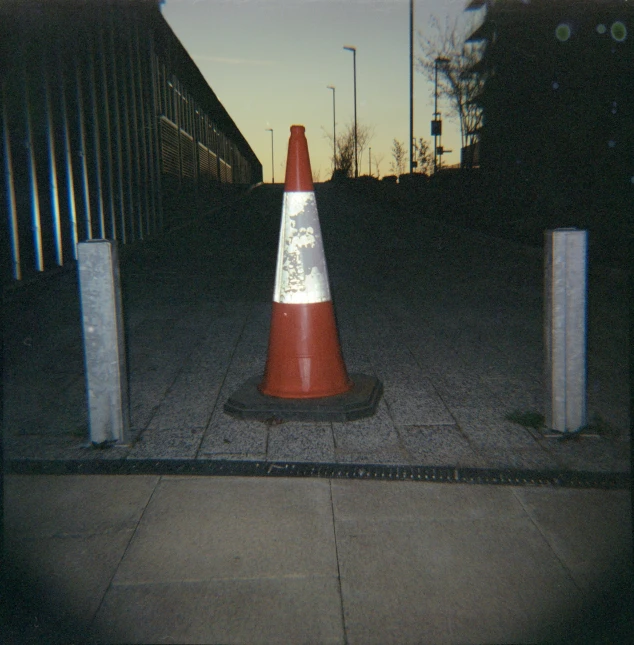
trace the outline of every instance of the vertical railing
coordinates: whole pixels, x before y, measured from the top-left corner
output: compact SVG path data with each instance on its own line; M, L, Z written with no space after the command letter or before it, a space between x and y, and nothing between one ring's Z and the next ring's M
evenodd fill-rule
M127 188L125 198L128 221L126 228L126 238L128 233L130 241L134 241L136 228L134 191L135 182L134 163L134 149L130 85L128 77L129 73L129 64L121 64L121 73L118 79L120 84L118 90L122 103L122 115L123 123L122 134L125 141L124 149L125 183ZM118 39L119 50L125 54L125 42L120 33Z
M111 67L110 74L112 81L112 94L113 100L115 135L114 133L115 144L117 191L117 196L119 223L119 228L121 241L125 244L128 240L126 222L126 210L124 194L123 165L123 141L121 117L121 112L119 100L119 87L117 58L117 54L115 46L114 27L112 15L110 15L108 23L108 30L109 34L108 43L109 47L108 54L111 61Z
M93 238L92 225L92 215L88 165L88 155L86 129L84 103L84 95L80 63L76 59L75 63L76 97L78 126L80 141L79 155L81 165L82 187L83 204L84 208L85 239L89 240Z
M90 87L92 128L93 158L93 168L96 185L99 231L99 237L105 240L106 234L103 189L103 170L101 148L100 122L95 73L95 64L94 49L91 42L88 52L89 59L88 66L88 75Z
M148 168L148 155L146 131L146 105L144 89L145 87L144 78L141 67L141 56L138 29L138 25L135 24L132 29L133 48L132 65L134 72L137 105L138 131L140 136L139 149L140 154L139 161L140 165L142 186L141 201L143 205L144 225L145 237L151 235L150 199L149 194L150 182Z
M37 25L16 10L16 26L0 23L0 37L5 51L12 52L7 70L2 68L1 106L3 203L2 236L4 257L2 279L17 280L77 260L79 242L96 238L108 238L128 244L155 234L164 229L163 190L172 185L184 194L186 189L204 190L210 186L244 180L248 164L240 148L224 128L228 117L187 57L155 7L148 3L123 3L107 1L76 6L61 30L58 12L64 12L63 4L54 8L43 0L35 0L40 11Z
M182 155L181 126L179 93L177 85L178 83L175 76L172 77L172 86L174 110L173 115L177 130L178 170L178 185L180 191L182 188L183 170Z
M148 48L150 57L151 75L151 114L150 119L153 150L153 169L156 179L155 193L156 197L156 205L158 213L158 225L160 230L164 228L162 197L161 173L160 162L160 139L159 130L160 104L158 75L159 67L154 48L154 41L151 35L149 35L148 42Z
M103 33L103 29L100 29L97 35L99 56L101 63L101 81L102 99L104 122L103 132L105 136L105 142L106 146L105 155L105 169L107 192L107 209L109 224L110 239L117 239L117 231L114 207L114 192L113 163L111 129L110 100L110 96L108 79L109 75L108 63L109 57L106 57L106 52L104 46Z
M156 179L154 171L154 147L153 128L152 124L153 120L151 85L152 81L151 76L150 60L149 55L144 58L144 67L143 74L146 81L144 85L144 115L146 127L144 129L146 139L147 159L147 171L149 182L149 206L151 217L151 233L156 234L159 230L157 219L156 186Z
M60 208L57 178L58 174L56 157L55 136L55 132L51 97L50 82L46 72L46 66L44 63L43 68L45 76L44 83L46 114L47 145L48 149L49 177L50 196L54 237L55 258L58 266L63 266L62 232L61 227Z
M35 254L35 267L37 271L44 271L44 266L40 206L37 171L34 137L32 122L29 84L29 80L25 68L23 71L24 95L24 108L26 132L26 143L28 162L31 206L31 227L33 234L33 242Z
M128 73L127 84L129 93L130 105L130 117L133 155L134 185L136 189L134 196L134 209L136 216L136 228L138 239L144 239L143 212L143 208L141 200L141 148L139 139L138 112L134 58L133 33L133 26L128 23L126 35L128 40Z
M71 244L73 259L77 259L78 228L75 195L74 175L73 168L73 161L71 149L70 132L66 99L65 82L63 67L63 61L60 53L58 51L58 76L61 110L62 126L64 142L64 159L66 170L66 192L70 225Z
M3 84L0 98L2 105L3 144L4 160L4 169L8 214L8 223L9 240L11 259L11 269L12 277L16 280L20 280L22 276L20 250L20 243L18 227L16 198L11 143L11 133L7 105L7 97L6 84Z

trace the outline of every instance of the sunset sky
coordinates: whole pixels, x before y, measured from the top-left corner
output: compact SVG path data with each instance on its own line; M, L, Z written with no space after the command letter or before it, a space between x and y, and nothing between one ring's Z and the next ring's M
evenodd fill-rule
M371 142L373 173L378 159L380 175L390 174L392 140L396 137L407 146L409 134L409 0L166 0L162 7L163 15L247 140L263 165L264 181L271 181L271 133L265 129L274 128L275 181L283 181L289 129L292 124L305 125L314 174L321 180L329 179L331 171L332 143L324 135L333 131L333 94L328 85L335 85L337 130L354 121L353 54L343 49L344 44L357 47L357 123L373 126L375 134ZM415 0L415 29L428 32L430 17L470 19L473 14L464 12L465 0ZM415 73L414 135L425 138L433 148L430 126L433 110L434 87L419 73ZM443 146L454 151L444 156L444 163L450 164L459 162L460 141L457 121L447 121L449 107L446 101L440 103L439 110L444 116ZM359 174L368 174L368 151L359 161Z

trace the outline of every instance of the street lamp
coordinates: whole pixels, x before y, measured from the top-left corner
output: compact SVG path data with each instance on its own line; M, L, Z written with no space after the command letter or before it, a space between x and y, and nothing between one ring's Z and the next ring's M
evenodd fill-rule
M409 133L410 145L410 158L409 171L412 175L414 166L414 126L413 128L414 114L413 100L414 90L414 42L413 38L414 28L414 0L410 0L410 31L409 35L410 55L410 129Z
M353 63L354 85L354 129L355 151L355 178L359 177L358 176L358 154L357 131L357 110L356 87L356 47L352 46L344 46L343 49L353 52Z
M435 96L434 113L432 123L432 128L431 133L434 137L434 174L437 170L438 142L438 138L442 132L442 123L439 118L438 107L438 67L440 63L444 65L450 62L450 59L442 57L437 57L434 62L435 64Z
M336 149L336 130L335 107L335 86L327 86L327 89L331 89L333 93L333 153L333 163L335 172L337 168Z
M266 131L270 131L271 133L271 144L272 164L272 182L270 183L274 184L274 147L273 142L274 138L273 129L271 128L267 128Z

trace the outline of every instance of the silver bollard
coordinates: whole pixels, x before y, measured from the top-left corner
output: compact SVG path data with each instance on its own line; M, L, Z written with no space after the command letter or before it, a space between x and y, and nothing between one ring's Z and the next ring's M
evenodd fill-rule
M107 442L128 443L130 439L127 378L121 293L117 249L116 242L108 240L93 240L78 243L78 263L84 345L85 367L90 433L90 439L95 445Z
M587 293L587 231L563 228L545 232L545 377L546 393L545 402L546 410L545 421L548 428L561 432L575 432L587 424L586 395Z

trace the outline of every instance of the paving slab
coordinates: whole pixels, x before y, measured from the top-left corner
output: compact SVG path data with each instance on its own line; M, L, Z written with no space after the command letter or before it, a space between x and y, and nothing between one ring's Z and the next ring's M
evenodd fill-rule
M120 530L134 529L159 480L158 476L143 476L131 478L108 476L95 477L78 475L70 478L44 475L18 475L7 478L4 489L5 528L8 533L17 537L30 539L63 536L103 534Z
M193 459L198 452L203 437L204 427L187 426L183 427L149 427L142 433L127 454L132 459L146 460L151 459Z
M95 619L90 623L104 642L247 643L428 643L535 642L575 624L629 574L626 567L631 546L630 492L573 489L304 478L39 476L6 477L6 521L8 542L21 559L21 567L37 570L45 601L63 612L70 606Z
M57 402L58 397L62 396L80 377L76 374L48 374L43 378L39 378L38 387L33 387L28 380L28 373L23 374L25 381L17 381L21 374L17 373L12 378L8 378L3 390L3 396L9 401L21 401L21 406L7 406L3 415L4 436L34 434L59 434L59 428L55 427L51 428L51 415L59 412Z
M428 519L447 520L454 518L481 520L500 518L520 518L525 516L525 511L510 487L476 487L460 484L446 486L430 483L424 486L417 486L415 482L403 482L393 486L394 482L352 481L333 480L331 484L334 513L337 519L343 521L354 521L363 519L385 521L396 520L424 521Z
M475 408L481 406L484 401L490 401L494 394L489 385L489 380L479 374L466 371L449 371L446 367L442 374L435 374L432 381L436 391L446 405L451 409L456 406Z
M289 422L278 424L272 424L269 428L268 436L267 457L273 461L290 461L327 462L331 463L335 461L335 449L333 431L333 423L310 423Z
M266 459L268 435L268 426L264 423L257 421L244 421L236 419L224 413L222 407L217 407L208 430L205 434L197 454L198 458L209 458Z
M177 376L178 372L178 365L171 363L169 368L142 372L129 372L129 379L130 425L133 430L140 431L147 427Z
M397 430L393 425L385 400L381 400L375 415L369 418L350 422L332 424L335 447L335 462L350 463L390 464L407 464L412 463L412 458L401 441Z
M182 369L184 373L206 371L214 373L226 370L230 356L234 352L237 341L245 324L247 312L243 311L241 316L238 312L247 308L243 306L236 308L237 312L233 315L227 315L219 318L211 317L206 324L202 342L197 346L185 362Z
M114 579L115 584L138 584L208 580L214 578L261 578L299 575L306 576L315 575L336 576L337 569L328 481L274 479L263 487L257 478L204 478L172 481L164 477L154 493Z
M284 645L288 643L338 645L345 643L341 613L338 582L336 577L312 576L260 577L181 582L126 585L116 584L109 590L94 625L108 635L108 643L156 643L245 644Z
M438 633L444 633L447 642L534 642L536 637L551 633L553 620L560 622L562 615L570 619L580 610L583 600L569 573L561 564L532 522L527 518L450 519L439 520L422 504L418 504L418 518L404 517L381 520L369 512L367 517L337 522L337 540L340 566L344 612L349 643L399 643L436 642Z
M398 373L389 376L384 392L393 422L397 426L420 425L450 425L454 420L450 412L436 392L430 380L426 377L410 378ZM379 374L382 370L376 369Z
M12 573L27 581L35 588L28 590L52 612L83 627L88 627L92 622L128 545L134 533L134 528L123 528L97 533L84 532L77 534L65 534L34 538L16 537L12 531L4 546L4 556L10 564Z
M623 271L590 266L588 322L588 413L601 419L604 430L591 446L588 439L564 445L542 438L539 429L526 428L505 419L511 412L543 413L543 283L542 250L427 218L422 204L411 212L387 196L363 194L325 184L316 189L343 352L349 370L378 376L384 384L384 396L375 418L332 426L332 441L319 425L276 426L228 419L221 410L228 397L248 379L262 374L266 361L282 187L260 187L249 194L240 208L200 214L196 222L172 235L154 238L121 254L132 432L139 445L118 452L81 449L88 438L76 272L71 267L38 285L7 291L5 327L5 458L26 462L84 460L115 461L123 457L150 459L165 454L169 460L254 460L352 464L440 466L628 474L629 439L626 280ZM362 217L367 226L355 226Z
M630 497L628 492L566 491L526 488L487 488L430 484L421 488L403 483L396 489L388 482L351 482L333 481L332 486L349 642L431 642L436 643L529 642L550 637L568 620L579 622L579 612L588 604L587 590L570 564L575 556L588 557L602 571L604 588L610 590L612 566L620 567L609 553L629 554L629 519L623 520L623 514L629 514ZM591 543L601 544L604 557L593 558ZM567 558L553 546L558 539L570 550ZM513 553L520 557L507 568L500 562ZM450 564L455 556L456 569Z
M436 464L446 466L454 466L474 468L486 467L486 459L478 455L477 451L473 448L466 436L459 429L457 425L435 426L406 426L398 429L399 435L404 446L412 456L412 463L419 464Z
M194 373L185 373L181 372L176 377L149 423L147 428L160 429L172 427L206 427L210 420L223 379L224 374Z
M599 472L611 471L616 472L626 472L631 465L630 461L631 457L628 442L617 442L590 437L586 438L581 437L577 440L567 441L550 440L548 450L560 467L565 470L585 470Z
M630 501L631 493L627 491L611 491L608 495L594 490L581 491L572 489L557 491L542 489L517 488L513 492L553 550L571 573L577 585L588 591L597 591L632 577L632 522Z

